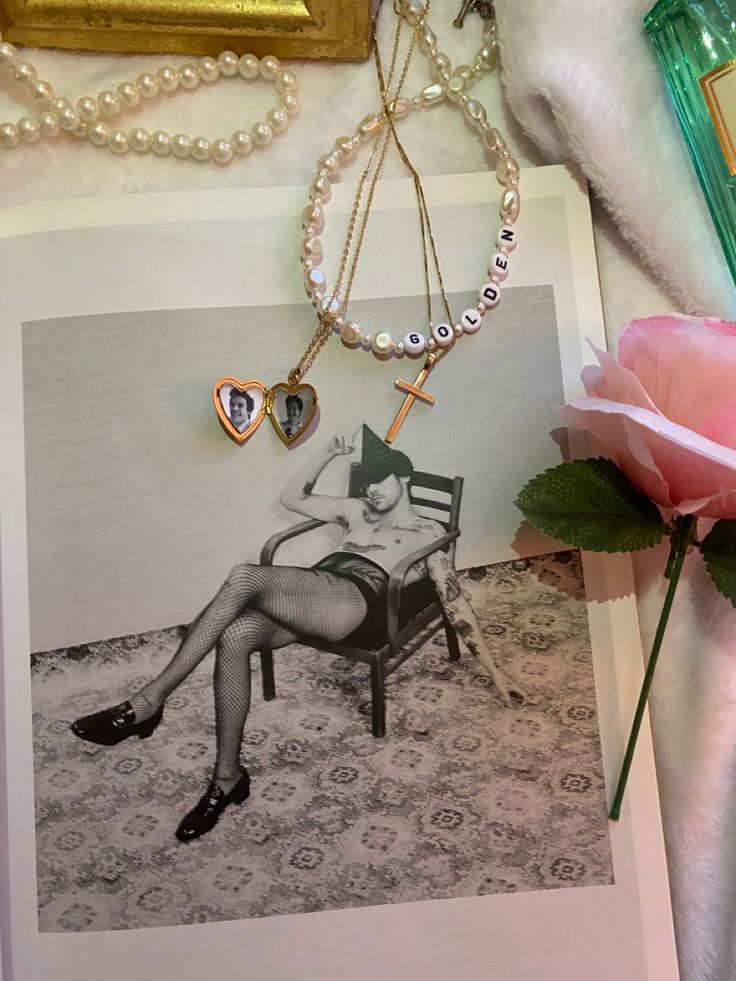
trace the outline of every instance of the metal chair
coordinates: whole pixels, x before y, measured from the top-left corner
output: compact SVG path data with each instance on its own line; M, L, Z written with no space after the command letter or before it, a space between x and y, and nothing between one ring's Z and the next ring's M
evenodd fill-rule
M410 501L421 515L433 518L444 526L446 533L435 541L408 555L391 571L387 592L386 626L379 637L371 636L370 624L364 624L342 641L330 642L304 635L298 642L370 665L372 699L372 732L375 737L384 737L386 711L385 680L443 625L445 631L449 660L457 661L460 656L457 636L442 607L432 582L428 577L404 586L408 570L441 548L454 560L456 541L460 534L459 517L463 485L463 477L450 478L415 470L410 487ZM310 519L275 534L262 546L261 565L273 565L277 550L285 542L326 524L320 520ZM264 699L276 698L272 650L262 650L260 656ZM359 497L359 463L350 467L349 496Z

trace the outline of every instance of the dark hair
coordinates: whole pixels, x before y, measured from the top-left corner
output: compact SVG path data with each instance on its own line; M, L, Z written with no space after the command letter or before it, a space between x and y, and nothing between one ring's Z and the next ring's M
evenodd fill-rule
M303 409L303 402L301 398L297 395L287 395L285 401L285 405L287 408L291 405L296 405L301 413Z
M248 413L250 414L253 410L254 406L254 400L247 391L233 387L230 392L229 397L230 403L235 398L241 398L245 400Z

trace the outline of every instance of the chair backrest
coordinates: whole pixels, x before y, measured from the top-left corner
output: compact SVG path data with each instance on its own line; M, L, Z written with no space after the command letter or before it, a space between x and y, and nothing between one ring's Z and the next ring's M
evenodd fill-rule
M438 521L448 531L455 531L458 527L463 485L463 478L459 476L452 478L421 471L414 471L409 490L411 504L420 515ZM360 482L360 464L356 462L350 465L349 488L349 497L359 497L362 489Z

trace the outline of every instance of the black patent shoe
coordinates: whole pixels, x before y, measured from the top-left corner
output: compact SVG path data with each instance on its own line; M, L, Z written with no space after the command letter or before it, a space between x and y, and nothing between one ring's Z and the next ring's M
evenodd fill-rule
M140 722L136 722L136 717L129 701L120 704L81 718L72 723L71 728L75 735L84 740L102 745L112 746L132 736L138 736L141 740L150 737L163 717L163 705L151 716Z
M185 816L176 831L176 837L183 842L191 841L209 832L216 824L222 811L230 804L240 804L248 798L250 793L250 778L247 770L241 766L241 777L229 793L225 793L213 780L207 791L192 810Z

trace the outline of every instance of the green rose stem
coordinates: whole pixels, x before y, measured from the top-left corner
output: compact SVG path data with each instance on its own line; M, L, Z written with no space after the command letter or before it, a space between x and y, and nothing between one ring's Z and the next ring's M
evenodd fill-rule
M610 820L619 820L621 807L637 740L655 669L685 557L695 539L697 520L692 514L678 518L671 536L671 550L664 575L669 579L669 584L662 608L635 713L619 780L609 815Z

